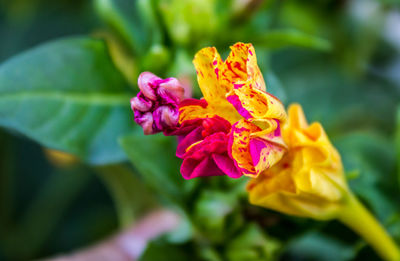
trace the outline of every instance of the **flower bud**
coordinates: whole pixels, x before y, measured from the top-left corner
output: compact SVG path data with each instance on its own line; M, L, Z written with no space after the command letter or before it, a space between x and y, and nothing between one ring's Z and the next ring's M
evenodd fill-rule
M145 135L154 134L163 131L169 131L173 129L177 126L179 118L179 109L178 107L180 102L184 97L184 88L177 79L173 78L162 79L149 72L143 72L138 79L138 84L140 91L137 95L131 99L131 107L134 113L134 121L142 127Z

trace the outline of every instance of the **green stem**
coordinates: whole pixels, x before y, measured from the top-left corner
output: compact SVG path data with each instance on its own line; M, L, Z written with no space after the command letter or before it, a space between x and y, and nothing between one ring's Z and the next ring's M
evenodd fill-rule
M339 215L338 219L349 227L356 232L366 240L384 260L393 261L400 261L400 251L398 247L385 230L366 208L359 202L355 196L350 195L349 199L346 205Z

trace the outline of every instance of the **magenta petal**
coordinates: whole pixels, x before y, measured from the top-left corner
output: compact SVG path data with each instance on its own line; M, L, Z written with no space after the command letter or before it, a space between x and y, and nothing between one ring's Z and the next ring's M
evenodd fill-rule
M243 175L242 174L238 168L235 165L232 159L226 155L217 154L213 154L212 156L216 164L221 170L223 172L228 176L232 178L239 178Z
M248 119L252 118L252 117L249 112L249 111L245 109L242 105L241 101L239 100L238 96L235 95L231 95L227 97L228 102L229 102L233 105L240 115L246 119Z
M184 158L183 157L186 152L186 149L191 145L203 139L202 134L202 128L199 127L197 128L191 132L186 136L179 140L179 144L178 144L176 152L176 156L180 158Z
M259 163L262 150L267 147L270 146L269 142L259 138L254 138L250 140L249 145L250 154L254 165L255 166Z
M215 176L220 176L225 174L219 169L215 163L210 157L205 157L207 158L203 158L200 162L189 158L184 160L181 167L181 172L182 176L186 179L189 179L198 177Z

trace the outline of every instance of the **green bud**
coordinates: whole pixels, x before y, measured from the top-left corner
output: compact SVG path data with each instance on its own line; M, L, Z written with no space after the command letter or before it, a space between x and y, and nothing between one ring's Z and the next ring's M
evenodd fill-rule
M151 71L155 73L157 73L162 72L169 63L170 59L170 52L165 46L158 44L154 44L149 50L145 57L144 57L142 65L143 66L143 70L147 71Z

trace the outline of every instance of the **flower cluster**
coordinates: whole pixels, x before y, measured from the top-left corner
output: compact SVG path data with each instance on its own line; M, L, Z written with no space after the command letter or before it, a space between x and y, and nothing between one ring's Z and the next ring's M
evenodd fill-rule
M173 92L163 92L165 81L169 84L169 79L163 80L149 73L143 73L139 78L139 85L141 92L131 101L135 114L135 120L143 127L145 134L151 134L162 131L168 135L176 135L180 138L177 150L177 156L183 159L181 170L183 177L187 179L205 176L227 175L233 178L238 178L243 175L255 177L278 162L287 150L281 134L281 126L286 120L285 110L281 102L271 94L267 93L263 77L258 67L254 49L251 44L237 43L231 47L231 52L227 59L223 61L215 48L204 48L197 53L193 62L196 68L199 85L204 97L200 100L192 99L186 99L182 101L178 88L170 88ZM179 120L176 109L179 101Z

